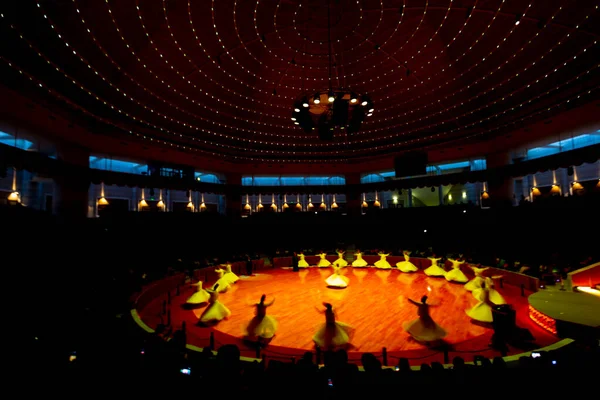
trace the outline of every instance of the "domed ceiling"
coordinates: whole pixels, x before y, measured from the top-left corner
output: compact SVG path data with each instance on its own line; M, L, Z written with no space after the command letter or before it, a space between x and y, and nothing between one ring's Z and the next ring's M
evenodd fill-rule
M1 82L50 105L97 133L117 137L131 137L209 157L219 156L233 162L356 162L379 155L484 140L598 98L600 13L597 0L278 0L23 0L1 2ZM333 88L344 90L370 102L360 129L335 129L332 140L321 140L316 129L303 129L292 120L297 100L306 95L313 112L313 94Z

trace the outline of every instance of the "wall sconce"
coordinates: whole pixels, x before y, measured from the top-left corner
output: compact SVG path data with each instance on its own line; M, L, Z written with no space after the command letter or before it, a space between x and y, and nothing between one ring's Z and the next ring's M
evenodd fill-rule
M16 168L13 167L13 174L12 191L7 198L7 200L11 202L20 203L21 201L19 192L17 190L17 172Z

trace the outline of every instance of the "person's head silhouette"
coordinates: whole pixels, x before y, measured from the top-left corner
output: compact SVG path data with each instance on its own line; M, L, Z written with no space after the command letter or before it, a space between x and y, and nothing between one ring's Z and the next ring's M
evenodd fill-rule
M429 296L424 295L423 297L422 295L421 302L424 304L426 304L428 297Z

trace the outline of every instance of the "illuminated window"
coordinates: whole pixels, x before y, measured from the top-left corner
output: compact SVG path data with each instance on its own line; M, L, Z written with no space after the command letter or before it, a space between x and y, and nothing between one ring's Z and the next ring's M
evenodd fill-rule
M224 183L224 179L219 178L216 174L200 172L195 172L195 177L196 181L210 183L214 183L218 184L220 183Z
M345 185L345 178L340 176L311 176L307 177L301 176L246 176L242 178L242 185L245 186L316 186L339 185Z
M15 137L7 133L0 131L0 144L8 145L9 146L18 148L24 150L29 150L33 146L33 142L23 139L17 139L15 142Z
M534 148L527 150L526 159L530 160L544 157L566 151L582 148L600 143L600 130L599 130L592 134L585 134L555 142L547 145Z
M89 167L95 169L134 174L140 174L148 172L148 165L129 161L98 157L94 156L90 156L89 160L90 164Z

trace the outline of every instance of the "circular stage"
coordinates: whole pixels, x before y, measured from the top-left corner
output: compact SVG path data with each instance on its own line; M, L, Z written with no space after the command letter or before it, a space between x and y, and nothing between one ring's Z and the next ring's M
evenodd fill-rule
M355 359L360 357L359 352L381 353L384 346L391 356L422 359L427 362L444 360L440 352L415 341L402 329L403 323L417 318L417 308L408 299L419 301L424 294L429 296L428 303L438 305L430 309L433 319L449 332L445 340L450 349L450 358L459 355L469 359L476 353L490 357L501 355L489 348L493 327L471 321L464 311L478 303L471 293L464 289L464 285L449 282L442 278L428 277L421 272L403 273L397 270L380 270L373 268L345 268L344 273L350 280L347 289L326 288L325 279L332 274L332 268L312 268L294 272L290 269L266 269L250 277L244 276L225 293L220 295L220 301L232 311L231 317L212 328L199 327L196 322L204 307L188 311L183 306L187 297L194 292L190 285L171 301L171 320L174 327L186 321L189 344L199 347L207 346L211 331L219 344L234 343L239 345L244 356L253 357L256 351L242 341L243 328L253 316L255 303L266 293L268 302L275 299L274 303L267 311L280 321L277 334L263 352L281 356L298 356L315 348L311 338L324 320L322 302L332 303L338 320L353 325L355 332L349 350ZM539 327L528 319L527 297L521 296L520 288L505 285L496 288L517 311L517 325L530 331L535 338L535 347L542 347L557 342L557 338ZM140 311L140 317L151 327L158 323L162 300L156 300ZM517 354L530 349L509 348L509 354Z
M596 328L600 327L600 297L590 294L570 291L548 290L540 291L529 296L530 312L533 318L539 325L552 332L557 330L556 321L562 321L568 323L585 327Z

